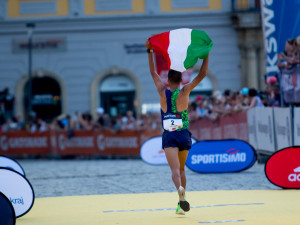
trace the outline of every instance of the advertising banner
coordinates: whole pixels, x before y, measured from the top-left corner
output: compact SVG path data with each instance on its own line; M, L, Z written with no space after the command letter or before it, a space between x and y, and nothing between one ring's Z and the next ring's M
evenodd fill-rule
M11 203L7 197L2 193L0 191L0 218L1 224L8 225L14 225L16 224L16 220L15 213L14 209Z
M294 124L293 122L294 128L294 145L300 146L300 108L298 107L296 108L294 108Z
M224 116L220 118L220 124L223 128L223 135L224 139L235 138L239 138L238 130L238 126L237 119L238 119L236 114L234 114L230 115Z
M168 164L165 153L162 147L162 136L156 136L158 137L153 137L146 141L142 146L140 151L140 155L143 161L149 164L154 165L168 165ZM192 144L194 144L198 141L194 138L192 138Z
M277 60L277 53L284 53L288 57L290 57L289 53L294 44L289 40L298 38L300 34L299 28L300 26L299 13L300 9L300 5L299 0L290 0L286 1L273 0L261 1L261 7L262 21L264 37L264 42L266 58L266 70L268 76L278 73Z
M248 109L247 112L248 135L248 140L251 145L256 149L257 149L257 145L256 128L256 122L255 117L256 113L255 112L255 108L250 108L252 109Z
M137 156L139 155L140 145L140 133L137 131L127 131L115 133L108 131L98 131L100 132L95 132L97 154L100 155L121 155L125 156L128 155Z
M91 155L95 154L95 146L94 131L91 131L75 130L72 136L68 136L68 132L66 131L58 131L57 134L57 153L60 155Z
M25 175L25 174L24 170L20 164L16 161L7 157L3 156L0 156L0 168L8 168L13 170L23 175L24 177Z
M272 108L264 107L256 107L255 110L255 124L257 143L257 149L272 152L274 152L276 148L275 143L274 127L273 120L273 110Z
M202 119L199 121L198 132L198 140L209 140L213 139L212 130L212 122L208 119Z
M0 168L0 181L6 181L4 182L0 182L0 192L1 192L9 199L13 206L15 211L15 214L17 218L22 216L26 214L32 208L34 201L35 198L33 189L31 185L27 179L25 177L18 173L12 170L8 169Z
M50 147L49 132L41 132L31 133L24 131L16 131L14 132L6 132L0 133L0 154L7 155L19 155L23 154L42 155L46 155L50 154Z
M237 172L248 169L253 166L257 158L256 153L253 147L246 142L240 140L233 139L229 140L218 140L200 141L194 144L189 152L186 164L188 168L196 172L203 173L216 173Z
M265 165L265 173L270 182L280 187L284 188L288 188L299 189L300 187L300 147L290 147L281 150L275 153L270 157Z
M275 135L276 137L277 149L280 149L288 147L293 145L292 140L292 133L291 114L291 109L289 108L281 108L275 107L277 108L273 108L274 116Z
M265 1L261 1L261 9L264 38L264 44L266 59L266 66L267 76L279 74L281 92L285 103L299 103L300 95L300 57L299 53L300 35L299 27L300 27L299 13L300 9L300 4L299 0L290 0L286 1L272 0Z
M243 140L247 142L248 142L248 125L247 116L247 112L241 112L237 114L236 114L238 118L239 123L238 124L238 131L239 135L238 139Z

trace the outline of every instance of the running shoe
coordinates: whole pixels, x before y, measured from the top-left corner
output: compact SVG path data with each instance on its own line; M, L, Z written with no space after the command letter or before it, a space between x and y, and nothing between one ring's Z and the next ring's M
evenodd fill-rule
M180 201L179 202L181 209L182 209L186 212L190 210L190 204L186 201L185 196L185 191L183 187L181 185L178 190L179 198Z
M178 205L178 206L176 210L176 214L181 215L185 215L185 212L181 209L180 204L179 202Z

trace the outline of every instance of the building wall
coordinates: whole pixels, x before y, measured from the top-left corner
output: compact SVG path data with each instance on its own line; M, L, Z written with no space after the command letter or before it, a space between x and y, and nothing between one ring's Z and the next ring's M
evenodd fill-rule
M214 43L210 59L209 72L216 82L213 87L218 87L221 91L227 88L238 90L241 86L241 79L239 67L240 61L237 32L232 28L230 16L231 8L230 1L214 0L201 1L189 0L128 0L126 5L122 0L78 0L72 1L50 0L46 1L12 0L0 5L0 19L0 86L0 90L7 86L15 93L22 93L17 90L19 81L28 75L28 56L26 51L19 53L13 52L12 40L21 40L26 43L27 37L25 24L29 21L33 21L37 25L34 34L34 39L63 39L65 44L64 48L56 50L38 51L33 51L33 67L34 75L41 71L47 71L61 78L67 96L63 96L64 110L70 114L76 111L93 110L100 105L97 98L92 97L100 93L91 93L93 82L99 81L96 77L105 75L105 71L126 71L140 84L139 109L144 104L157 103L158 99L153 82L149 73L147 57L144 47L145 40L151 35L177 28L187 27L195 29L205 30L212 39ZM43 6L44 2L52 2L53 6L51 13L47 12ZM22 105L18 105L18 113L22 113ZM196 69L200 68L201 62L198 62ZM23 6L30 3L39 5ZM44 13L39 13L39 9Z

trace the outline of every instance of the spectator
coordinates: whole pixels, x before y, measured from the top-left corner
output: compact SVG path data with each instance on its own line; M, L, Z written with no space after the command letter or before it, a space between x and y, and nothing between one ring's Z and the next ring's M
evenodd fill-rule
M188 112L189 122L191 122L191 123L197 120L198 118L197 109L196 111L197 107L197 106L195 102L191 102L193 103L189 104L188 108Z
M123 117L123 121L125 129L130 130L134 130L135 128L135 118L133 117L133 113L130 109L128 112L127 110L126 116Z
M205 107L205 102L202 96L198 95L196 98L196 102L197 108L196 107L197 114L197 118L201 118L199 119L206 117L207 115L207 111Z
M98 119L97 118L96 126L99 128L103 128L104 124L104 119L103 117L104 113L104 109L102 107L98 107L96 111Z
M256 89L252 88L253 89L249 89L249 95L248 93L250 100L250 105L245 107L248 108L246 109L257 107L264 107L264 105L263 105L261 100L260 97L259 97Z
M267 93L267 102L268 106L280 107L281 105L280 90L279 85L275 76L272 76L267 79L268 86Z
M5 88L4 92L3 103L4 101L5 117L7 119L12 119L12 118L14 115L14 105L15 99L14 95L10 94L9 92L9 88Z

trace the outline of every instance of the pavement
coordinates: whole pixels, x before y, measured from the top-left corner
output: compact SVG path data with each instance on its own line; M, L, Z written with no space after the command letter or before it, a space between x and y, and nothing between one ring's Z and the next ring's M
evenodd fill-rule
M36 159L25 160L17 160L25 170L26 176L32 185L35 192L35 198L52 197L90 195L123 194L173 192L176 190L171 179L171 173L168 166L152 166L139 159L104 159L82 160L74 159L70 160L62 159L58 160ZM187 185L187 191L241 190L278 190L280 188L270 183L266 177L264 171L264 164L256 163L253 167L245 171L235 173L213 174L199 174L192 171L186 167Z

